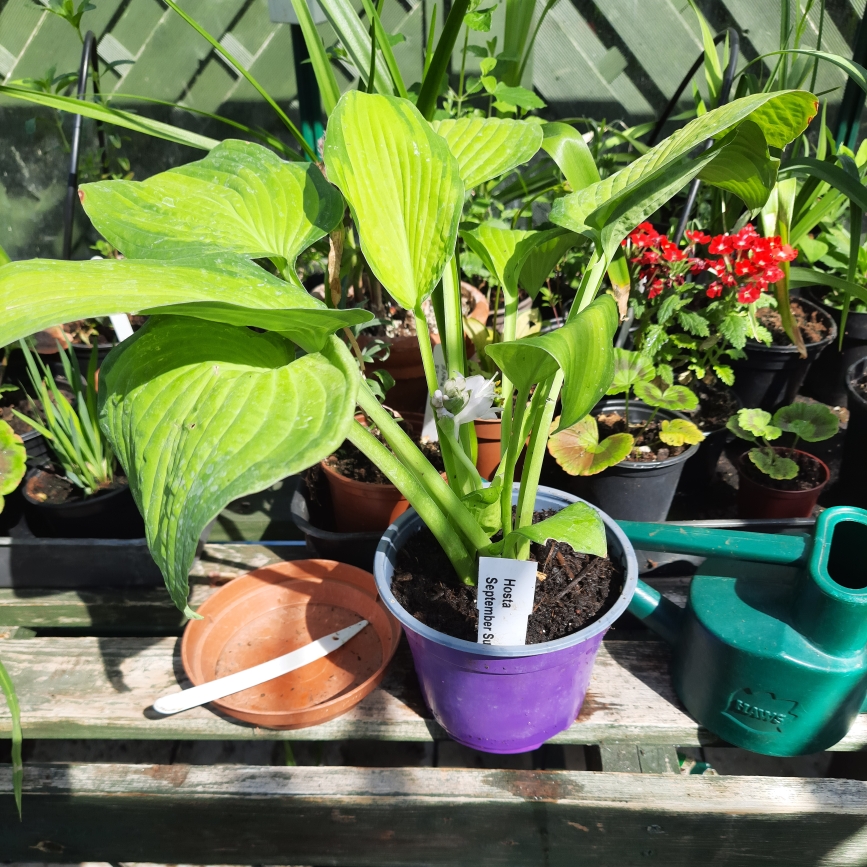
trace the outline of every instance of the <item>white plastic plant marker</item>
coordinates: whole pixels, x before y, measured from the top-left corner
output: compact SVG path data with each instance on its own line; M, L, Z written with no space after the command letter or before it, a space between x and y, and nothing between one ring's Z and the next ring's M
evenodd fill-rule
M369 625L367 620L362 620L352 625L334 632L293 651L245 670L175 693L160 697L153 704L153 709L162 714L174 714L236 693L286 674L324 657L343 645Z
M113 327L119 343L133 335L133 330L128 315L124 313L110 314L109 318Z
M499 558L479 557L477 605L479 613L477 643L500 646L525 644L529 616L532 613L538 564L534 562Z

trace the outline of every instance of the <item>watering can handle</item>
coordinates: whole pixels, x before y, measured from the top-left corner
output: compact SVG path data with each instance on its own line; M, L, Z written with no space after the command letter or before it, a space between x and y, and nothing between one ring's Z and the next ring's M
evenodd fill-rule
M675 643L680 630L683 610L670 600L663 596L656 590L639 579L633 596L628 607L629 612L640 619L650 628L671 644Z
M811 538L805 535L783 535L725 530L669 524L626 521L617 521L635 548L642 550L675 553L787 565L804 564L809 557Z

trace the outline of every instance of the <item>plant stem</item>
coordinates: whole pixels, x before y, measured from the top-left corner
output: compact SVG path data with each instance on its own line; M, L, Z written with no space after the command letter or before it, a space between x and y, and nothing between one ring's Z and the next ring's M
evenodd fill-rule
M424 312L419 302L414 311L417 337L421 353L429 395L433 395L439 388L429 329Z
M432 500L425 489L389 449L378 440L359 422L353 421L346 438L368 457L404 495L439 542L455 569L460 579L466 584L475 584L474 561L454 531L448 519Z
M503 373L501 379L501 392L503 400L501 447L501 458L505 456L511 433L513 408L512 403L514 389L511 380ZM504 292L505 298L503 337L503 343L516 340L517 324L518 298L517 292L512 296Z
M450 260L446 267L442 280L444 317L444 323L445 329L441 335L445 353L448 375L451 379L458 374L466 376L466 368L460 281L457 257L455 254Z
M512 491L515 473L515 466L523 446L523 423L526 412L529 393L528 388L522 388L517 390L517 396L512 427L514 434L508 438L506 457L501 467L503 471L503 484L500 497L502 526L504 538L512 531Z
M607 267L607 263L605 257L595 250L584 273L576 294L576 302L572 305L567 322L587 307L594 299L602 283Z
M476 550L489 544L490 540L470 512L408 436L380 404L363 380L358 389L357 400L359 406L382 433L391 449L404 465L409 468L426 490L428 494L451 520L472 549Z
M469 27L465 27L465 36L462 50L462 54L457 101L456 115L459 119L461 115L461 110L463 99L466 60L468 45L468 41Z

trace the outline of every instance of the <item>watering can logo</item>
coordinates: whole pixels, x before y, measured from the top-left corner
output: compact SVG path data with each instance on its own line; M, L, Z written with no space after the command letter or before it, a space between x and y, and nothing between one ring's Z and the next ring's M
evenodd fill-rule
M834 507L818 516L814 535L776 535L636 522L618 522L637 549L705 555L706 559L692 581L686 608L681 609L640 580L628 609L673 645L672 678L675 689L686 710L704 727L730 744L769 755L798 755L826 750L845 736L861 710L867 707L867 511L850 507Z

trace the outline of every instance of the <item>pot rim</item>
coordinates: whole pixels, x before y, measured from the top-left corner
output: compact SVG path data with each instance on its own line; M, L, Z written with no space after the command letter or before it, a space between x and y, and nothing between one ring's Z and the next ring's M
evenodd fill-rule
M824 300L826 295L831 291L830 288L821 286L818 283L813 285L801 287L809 293L809 297L806 300L810 301L820 307L835 311L841 313L842 309L829 304ZM867 317L867 312L861 311L850 310L848 317L859 316Z
M819 341L805 344L805 347L822 347L826 346L836 339L838 332L837 325L832 316L818 304L807 298L800 297L795 299L799 304L805 304L822 314L830 325L830 329L826 337ZM782 346L773 344L768 345L752 340L747 340L746 347L751 351L761 351L771 353L798 353L798 348L793 345Z
M747 480L754 485L770 491L776 496L783 498L788 498L808 495L823 488L828 482L830 478L830 469L824 461L812 454L799 449L771 446L775 452L785 452L805 455L820 465L824 472L825 476L824 480L819 484L807 489L798 491L790 491L773 488L748 476L744 475ZM740 480L742 472L741 466L746 459L748 449L738 457L738 472Z
M846 387L848 394L856 399L863 408L867 409L867 397L854 388L854 383L855 379L867 374L867 359L862 358L853 362L846 371ZM863 369L855 371L857 367Z
M115 489L99 496L91 496L62 503L50 503L34 499L28 492L28 487L34 479L41 475L57 475L48 472L40 466L30 471L20 487L23 496L30 505L43 509L56 510L67 510L86 505L90 505L95 502L105 502L129 490L129 480Z
M680 454L661 461L644 462L624 460L606 469L610 469L614 467L627 468L631 470L646 471L669 467L685 461L694 455L699 450L700 443L691 446ZM603 398L591 411L594 416L601 412L605 405L622 406L625 410L625 400L613 398ZM657 415L668 420L678 418L691 421L688 415L674 411L659 409ZM637 406L648 409L654 409L635 397L630 403L631 406ZM596 475L601 475L604 471Z
M605 524L607 536L615 538L620 545L625 573L621 592L616 602L602 617L575 633L553 641L528 645L490 646L452 637L423 624L402 607L392 592L390 582L386 584L384 573L390 551L398 552L391 539L412 522L423 523L412 507L394 522L383 535L377 548L374 560L374 575L380 598L391 614L397 618L405 628L439 645L471 655L498 658L530 657L560 651L584 642L601 632L605 632L626 610L636 589L638 578L638 565L634 550L626 535L616 522L600 509L575 496L556 489L539 485L537 494L560 500L564 506L577 502L590 506L599 514ZM516 484L514 490L515 500L520 487Z
M341 542L368 543L381 538L381 532L377 531L344 532L325 530L317 526L309 518L304 518L297 506L299 500L303 501L306 506L307 501L305 493L306 483L303 476L299 476L297 483L290 502L290 512L293 522L305 533L322 540L332 542Z

